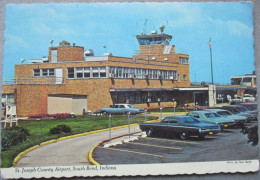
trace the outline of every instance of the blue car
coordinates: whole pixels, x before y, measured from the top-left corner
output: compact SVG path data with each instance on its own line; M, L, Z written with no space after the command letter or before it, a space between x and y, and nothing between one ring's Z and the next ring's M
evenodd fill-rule
M116 105L112 105L108 108L101 108L100 111L103 115L110 114L125 114L129 113L133 115L139 114L145 111L143 110L145 109L136 108L130 104L114 104Z

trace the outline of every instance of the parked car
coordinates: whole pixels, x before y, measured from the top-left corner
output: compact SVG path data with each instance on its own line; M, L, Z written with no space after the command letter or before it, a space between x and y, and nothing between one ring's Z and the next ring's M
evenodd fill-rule
M198 136L198 138L202 139L207 135L216 134L220 132L221 130L219 125L216 125L202 122L196 118L195 118L188 116L170 116L165 118L159 122L151 123L140 123L139 127L140 127L141 130L146 132L147 136L158 135L172 136L173 135L177 136L182 139L186 139L190 136Z
M256 125L252 127L248 127L242 126L241 129L242 127L241 133L243 134L247 134L248 139L247 143L250 143L254 146L258 144L258 126Z
M255 101L255 99L254 95L248 94L244 94L243 98L243 102L251 102Z
M112 105L108 108L102 108L101 107L100 112L105 115L108 114L127 114L129 112L134 115L136 114L140 114L140 113L144 112L144 109L136 108L132 105L130 104L114 104L116 105Z
M240 103L239 105L246 107L249 111L257 111L257 103L252 102L249 102L245 103Z
M205 110L218 114L219 116L229 118L229 119L234 120L236 126L240 126L247 121L247 118L243 116L239 116L235 115L228 111L223 109L205 109Z
M244 107L240 105L232 105L228 106L224 106L221 108L227 110L236 115L248 117L247 118L248 123L250 121L255 120L257 119L257 115L256 113L258 112L249 111Z
M205 111L190 111L188 114L188 116L191 116L197 118L201 121L207 123L215 124L220 125L221 129L223 130L225 128L229 127L233 127L235 124L234 120L232 120L228 118L219 116L218 114L211 112L207 111L203 110Z

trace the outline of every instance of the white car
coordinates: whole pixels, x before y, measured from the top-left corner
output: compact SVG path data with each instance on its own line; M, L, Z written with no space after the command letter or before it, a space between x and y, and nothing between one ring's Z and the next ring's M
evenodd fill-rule
M244 102L251 102L255 101L255 97L253 95L249 94L244 94L243 101Z

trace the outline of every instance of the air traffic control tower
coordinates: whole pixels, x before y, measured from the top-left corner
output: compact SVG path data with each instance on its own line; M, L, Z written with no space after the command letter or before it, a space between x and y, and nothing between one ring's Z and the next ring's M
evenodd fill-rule
M171 62L183 64L189 64L189 55L186 53L176 53L175 50L175 46L170 44L172 37L171 35L166 34L163 32L165 27L162 25L160 28L161 33L157 33L157 31L152 31L151 34L146 34L136 35L139 45L139 49L138 54L132 57L134 58L148 60L148 63L152 61L158 61Z

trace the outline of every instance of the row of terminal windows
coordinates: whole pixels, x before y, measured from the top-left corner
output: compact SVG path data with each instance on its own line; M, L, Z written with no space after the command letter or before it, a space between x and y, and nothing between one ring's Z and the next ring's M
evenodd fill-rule
M119 67L81 67L79 68L68 68L67 71L67 77L68 79L93 78L104 78L108 77L119 78L128 78L147 79L145 78L154 79L171 79L178 80L177 71L168 71L164 70L148 69L133 68Z
M55 74L55 73L54 69L34 69L33 74L35 76L54 76Z
M82 67L78 68L68 68L68 73L67 77L70 79L79 78L105 78L107 77L107 73L105 72L107 72L106 67Z
M172 91L132 91L134 92L129 92L111 93L113 103L119 103L136 104L150 103L167 102L171 102L173 99L174 95Z

